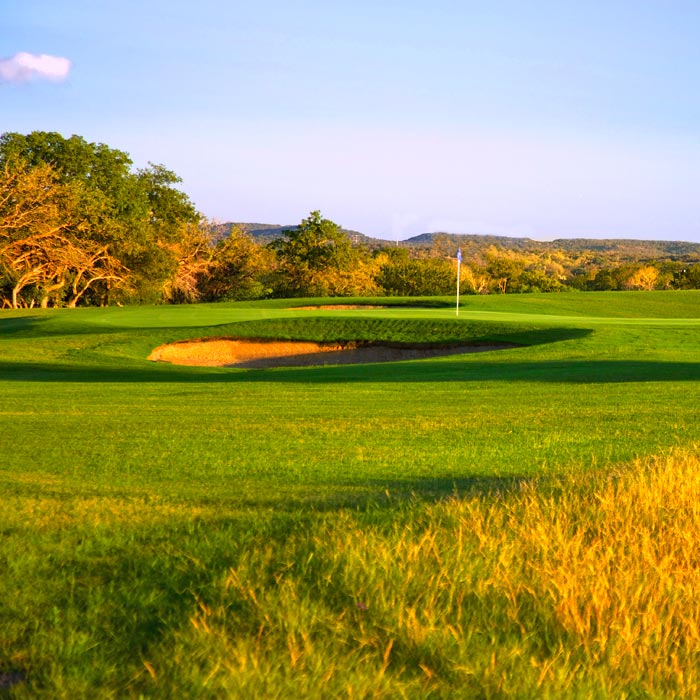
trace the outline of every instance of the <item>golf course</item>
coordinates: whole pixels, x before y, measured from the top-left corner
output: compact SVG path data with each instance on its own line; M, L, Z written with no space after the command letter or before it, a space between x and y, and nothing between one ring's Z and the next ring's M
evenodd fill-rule
M464 296L458 312L449 297L346 299L296 299L204 304L0 310L0 697L25 700L291 698L558 698L695 698L700 689L700 290ZM259 367L179 364L147 358L160 346L212 339L329 346L441 350L433 356L391 355L370 361L325 364L325 355Z

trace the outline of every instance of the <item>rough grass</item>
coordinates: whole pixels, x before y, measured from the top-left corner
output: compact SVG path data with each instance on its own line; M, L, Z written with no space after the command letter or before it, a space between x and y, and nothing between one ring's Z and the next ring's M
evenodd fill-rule
M696 552L700 529L700 462L694 452L635 462L615 472L522 482L494 495L456 496L445 503L399 508L390 519L375 525L367 516L348 513L320 518L312 532L296 533L283 542L263 542L246 550L235 565L224 571L206 599L200 599L187 625L170 636L167 652L149 660L150 686L165 698L185 679L188 697L205 690L212 697L483 697L487 698L696 697L700 691L700 563Z

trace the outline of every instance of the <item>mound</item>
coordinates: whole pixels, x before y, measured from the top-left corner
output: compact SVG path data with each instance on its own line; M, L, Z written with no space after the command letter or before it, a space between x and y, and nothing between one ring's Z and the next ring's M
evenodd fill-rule
M370 363L419 359L438 356L504 349L514 346L507 345L394 346L353 342L333 343L321 343L306 341L255 340L247 339L215 338L177 342L160 346L149 355L148 360L191 366L204 366L262 368L285 366L299 366Z

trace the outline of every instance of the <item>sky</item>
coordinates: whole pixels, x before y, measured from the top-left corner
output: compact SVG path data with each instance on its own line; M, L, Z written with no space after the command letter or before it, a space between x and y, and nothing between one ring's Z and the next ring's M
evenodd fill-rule
M580 237L700 241L700 1L696 0L460 0L262 0L243 2L236 0L0 0L0 132L57 131L127 151L137 167L161 163L182 177L182 187L205 216L220 221L294 224L316 209L343 227L393 241L430 231L531 237L540 240Z

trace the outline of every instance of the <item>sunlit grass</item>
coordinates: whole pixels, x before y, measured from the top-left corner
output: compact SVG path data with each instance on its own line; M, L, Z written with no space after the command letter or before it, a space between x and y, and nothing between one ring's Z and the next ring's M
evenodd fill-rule
M347 513L318 518L312 532L298 532L284 541L261 541L243 552L235 565L219 572L219 581L197 602L187 623L170 635L164 651L146 661L150 676L146 686L162 698L185 683L186 693L214 697L558 697L696 697L700 689L700 561L696 552L700 529L700 461L693 451L634 463L611 473L583 474L503 485L503 490L490 495L457 496L441 504L404 506L374 524L369 516Z

